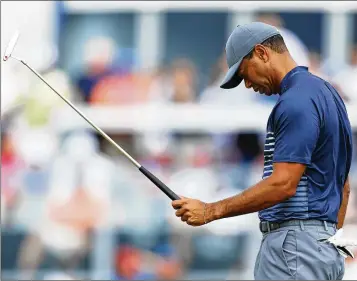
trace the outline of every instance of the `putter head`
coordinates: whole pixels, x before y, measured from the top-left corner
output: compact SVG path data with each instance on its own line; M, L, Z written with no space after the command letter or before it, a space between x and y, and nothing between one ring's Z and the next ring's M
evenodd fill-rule
M19 34L19 33L17 30L11 38L8 45L7 46L5 50L4 56L3 57L3 61L7 61L10 58L13 51L15 47L18 40Z

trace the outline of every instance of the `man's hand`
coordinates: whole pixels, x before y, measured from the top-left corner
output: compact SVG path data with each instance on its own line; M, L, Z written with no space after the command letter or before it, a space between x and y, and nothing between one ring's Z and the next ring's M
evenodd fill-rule
M195 226L199 226L203 225L208 222L207 217L207 210L206 208L208 204L205 203L199 200L182 197L181 198L180 200L174 200L172 203L173 208L177 210L176 212L176 216L181 218L182 221L187 223L188 225Z
M286 200L295 195L298 184L306 168L305 165L297 163L274 163L273 172L271 176L263 180L239 194L213 203L205 203L198 200L181 197L181 199L173 201L172 205L177 211L176 216L181 217L181 220L192 226L199 226L217 220L256 212L268 208Z

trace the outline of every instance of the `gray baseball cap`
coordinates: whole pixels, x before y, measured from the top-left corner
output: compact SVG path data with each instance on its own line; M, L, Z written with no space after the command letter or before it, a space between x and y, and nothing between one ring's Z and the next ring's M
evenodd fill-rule
M242 25L238 25L234 30L228 39L226 46L226 58L229 69L220 87L224 89L230 89L236 87L241 83L243 79L239 78L236 73L244 57L250 53L257 44L260 44L267 39L280 33L276 27L260 22L253 22L248 24Z

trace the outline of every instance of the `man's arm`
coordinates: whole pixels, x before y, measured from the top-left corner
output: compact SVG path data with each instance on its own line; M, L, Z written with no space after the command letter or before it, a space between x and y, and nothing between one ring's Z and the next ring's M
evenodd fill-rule
M274 134L273 171L271 176L236 196L208 205L208 210L213 219L217 219L246 214L262 210L275 205L295 195L298 184L306 168L311 162L312 154L316 146L320 133L320 116L314 102L306 95L301 96L299 92L295 92L290 94L289 98L281 100L275 107L270 131Z
M344 185L342 202L341 204L338 215L338 221L337 228L339 229L343 227L344 222L346 214L348 203L350 192L350 188L349 179L348 177Z
M320 135L320 127L321 119L315 103L311 100L309 95L302 95L298 92L290 94L289 98L285 99L279 101L274 110L274 114L268 129L273 136L273 140L274 147L273 158L269 160L269 165L273 165L273 173L266 179L251 187L240 194L211 204L206 204L197 200L187 199L177 200L173 201L172 205L176 210L176 216L181 217L181 220L186 222L190 225L198 226L213 220L246 214L256 212L268 208L286 200L295 195L298 184L305 170L307 165L311 164L312 155Z
M298 184L305 170L306 165L295 163L274 163L273 174L269 177L261 181L257 184L249 188L240 194L214 203L207 204L206 217L206 222L234 216L236 216L256 212L268 208L286 200L295 195Z

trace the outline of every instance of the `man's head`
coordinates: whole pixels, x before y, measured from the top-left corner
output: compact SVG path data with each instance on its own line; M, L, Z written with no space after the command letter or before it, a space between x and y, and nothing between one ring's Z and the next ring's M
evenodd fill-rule
M269 95L280 92L279 88L281 80L286 73L284 73L284 64L288 64L291 69L292 60L282 37L279 32L275 27L259 22L255 22L245 25L237 26L227 41L226 48L227 61L229 68L228 72L220 88L229 89L238 86L244 80L246 88L252 88L257 92L263 93Z

